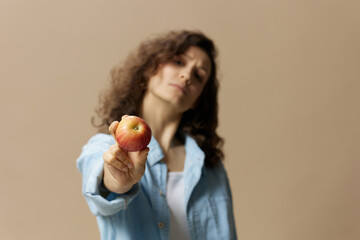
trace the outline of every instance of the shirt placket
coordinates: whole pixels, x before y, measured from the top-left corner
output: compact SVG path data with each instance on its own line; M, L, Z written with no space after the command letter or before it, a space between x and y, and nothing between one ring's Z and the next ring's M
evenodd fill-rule
M152 195L152 202L154 209L154 213L161 238L162 239L169 239L170 227L170 212L167 204L166 197L166 191L167 171L167 167L165 163L159 162L153 166L156 170L156 174L154 175L156 184L153 184L152 187L153 194Z

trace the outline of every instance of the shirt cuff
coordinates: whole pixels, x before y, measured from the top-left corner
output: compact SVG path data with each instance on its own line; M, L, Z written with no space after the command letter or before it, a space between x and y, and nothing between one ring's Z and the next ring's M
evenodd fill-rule
M126 209L131 202L137 195L140 190L140 184L138 183L133 186L129 191L123 194L119 194L115 193L109 191L105 188L108 193L105 198L100 194L101 190L101 186L103 175L103 163L104 162L100 161L94 165L86 184L84 195L90 208L91 212L95 215L102 215L107 216L115 214L120 211Z

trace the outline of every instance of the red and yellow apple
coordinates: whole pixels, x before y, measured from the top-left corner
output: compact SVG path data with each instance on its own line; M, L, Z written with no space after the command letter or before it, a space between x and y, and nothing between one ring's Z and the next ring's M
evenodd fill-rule
M142 118L136 116L132 116L124 115L119 123L115 133L115 137L118 144L123 150L130 152L134 152L143 150L149 144L152 135L151 130L149 126Z

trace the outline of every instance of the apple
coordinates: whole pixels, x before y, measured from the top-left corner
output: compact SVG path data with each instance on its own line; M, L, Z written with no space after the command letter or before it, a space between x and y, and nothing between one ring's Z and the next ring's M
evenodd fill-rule
M124 115L119 123L115 133L115 137L118 144L123 150L130 152L134 152L143 150L149 143L151 139L152 134L151 130L149 126L142 118L136 116L132 116Z

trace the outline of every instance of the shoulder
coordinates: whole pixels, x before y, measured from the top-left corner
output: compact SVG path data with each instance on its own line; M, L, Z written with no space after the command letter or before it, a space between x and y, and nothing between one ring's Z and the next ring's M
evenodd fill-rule
M204 167L204 175L208 178L213 179L219 181L219 180L223 181L227 181L227 173L225 168L222 162L221 162L216 165L217 166L211 167Z
M203 170L203 182L206 186L205 188L207 189L213 194L217 196L228 196L229 194L229 182L226 170L223 164L224 163L218 163L215 167L209 168L211 167L204 167Z
M113 145L115 141L111 135L107 134L98 133L98 134L93 135L88 141L82 148L80 155L77 160L77 168L81 171L79 172L90 174L92 168L93 168L94 164L98 164L99 163L97 170L101 169L102 157L103 153L112 145Z
M115 141L113 137L110 134L98 133L94 135L88 140L88 141L82 148L82 153L96 152L101 151L108 148L115 143Z

